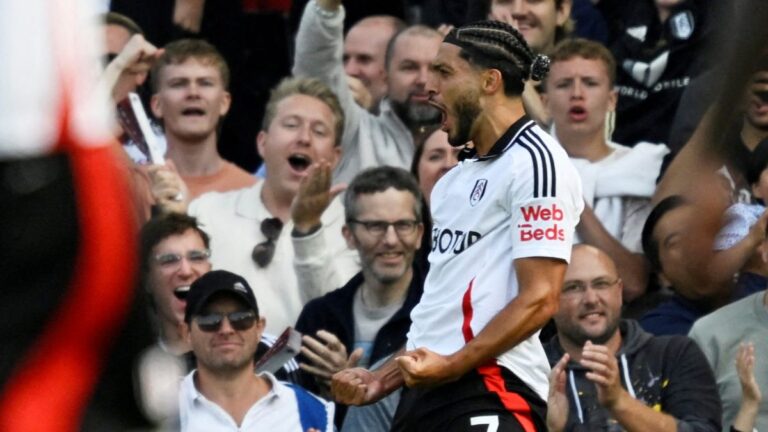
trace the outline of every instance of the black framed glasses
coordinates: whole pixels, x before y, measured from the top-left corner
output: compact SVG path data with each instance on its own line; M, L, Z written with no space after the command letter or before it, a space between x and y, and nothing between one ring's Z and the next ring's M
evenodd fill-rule
M375 237L381 237L387 232L390 226L394 227L396 234L400 237L413 234L420 222L416 220L400 220L392 222L372 220L368 221L353 219L347 221L348 224L356 224L361 226L371 235Z
M224 314L220 313L211 313L203 315L198 315L193 318L201 330L205 332L218 332L225 318L229 321L230 325L234 330L243 331L250 329L254 324L256 320L256 312L252 311L241 311Z
M266 267L271 261L275 255L276 242L283 228L283 222L277 218L267 218L262 221L260 227L262 234L266 237L265 241L260 243L255 246L252 252L252 260L261 268Z
M174 270L179 268L183 259L185 259L192 264L198 264L207 262L211 255L210 249L203 249L199 250L195 249L186 252L186 254L172 253L166 253L155 255L154 258L155 262L164 270Z

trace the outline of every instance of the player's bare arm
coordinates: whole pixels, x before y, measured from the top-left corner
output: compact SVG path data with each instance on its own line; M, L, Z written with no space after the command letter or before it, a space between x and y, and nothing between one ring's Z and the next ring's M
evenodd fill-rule
M514 263L520 287L520 294L514 299L492 319L478 335L457 352L446 357L422 348L407 352L397 358L406 384L410 387L428 386L455 380L476 367L508 350L529 337L546 323L556 311L559 293L567 266L566 262L558 259L533 257L517 259Z

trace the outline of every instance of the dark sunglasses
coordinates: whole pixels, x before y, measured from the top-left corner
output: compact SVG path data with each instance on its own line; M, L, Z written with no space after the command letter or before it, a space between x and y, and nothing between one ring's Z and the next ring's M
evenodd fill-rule
M254 324L256 319L256 315L254 311L240 311L226 314L216 313L212 313L204 315L198 315L194 317L194 319L200 329L205 332L215 332L219 330L225 317L227 318L232 328L238 331L242 331L250 329Z
M252 252L252 259L259 267L264 268L269 264L274 256L277 240L283 227L283 224L281 220L277 218L268 218L261 221L260 230L267 240L256 245Z

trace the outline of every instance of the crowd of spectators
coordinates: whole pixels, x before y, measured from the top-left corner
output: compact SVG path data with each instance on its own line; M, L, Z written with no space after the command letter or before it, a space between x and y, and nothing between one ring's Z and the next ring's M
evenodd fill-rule
M474 153L474 142L458 143L446 132L447 114L433 103L432 75L447 73L433 62L448 32L477 20L499 20L518 30L534 54L550 58L548 76L526 81L520 97L527 116L561 145L578 175L556 181L581 186L584 209L575 228L574 247L559 295L559 309L539 335L551 367L546 423L549 431L746 431L768 429L768 402L763 401L768 371L768 210L768 45L743 47L719 28L748 18L744 9L708 0L411 0L391 1L321 0L167 0L152 2L112 0L97 29L104 39L101 84L107 87L115 109L134 93L142 100L164 161L157 161L116 119L113 135L120 143L130 201L140 227L136 302L125 325L139 325L143 347L117 340L124 351L137 350L136 359L106 369L107 375L125 373L135 399L122 411L98 398L111 392L98 386L83 424L84 429L297 430L387 431L392 426L400 391L367 406L334 405L333 374L355 367L376 369L403 348L430 269L429 253L442 246L442 233L433 230L429 206L441 177ZM302 333L300 355L275 370L254 375L255 364L290 326ZM457 248L470 248L472 232L456 232ZM242 344L248 356L234 359L225 344ZM11 374L11 360L4 361L0 384ZM179 390L149 395L157 388L176 384ZM158 394L175 401L163 409Z

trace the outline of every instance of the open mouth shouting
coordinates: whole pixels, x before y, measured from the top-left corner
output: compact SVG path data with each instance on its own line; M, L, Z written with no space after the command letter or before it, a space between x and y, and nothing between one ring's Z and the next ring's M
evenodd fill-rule
M288 158L288 162L292 170L297 173L301 174L305 173L312 164L312 159L308 155L300 153L293 153Z
M570 120L576 122L584 122L587 118L587 112L585 108L581 106L573 106L568 110L568 115Z
M206 115L206 111L204 109L196 107L189 107L191 108L186 108L181 111L182 116L187 117L202 117Z
M187 285L185 286L180 286L174 289L173 293L176 298L180 300L186 300L188 294L191 286Z
M446 108L442 105L429 98L428 103L435 108L440 112L441 116L440 126L443 131L448 132L448 117Z

